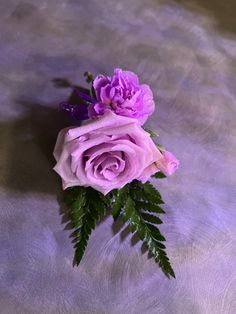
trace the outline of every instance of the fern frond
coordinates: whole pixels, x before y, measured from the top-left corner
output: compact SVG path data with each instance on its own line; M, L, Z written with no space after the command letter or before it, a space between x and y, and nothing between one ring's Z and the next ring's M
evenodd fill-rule
M161 198L160 194L149 182L144 185L135 184L130 184L130 192L125 202L121 204L120 209L122 217L125 222L129 222L130 229L132 233L137 232L139 237L147 246L149 251L161 268L167 277L175 277L174 271L172 267L165 251L166 247L162 242L165 241L165 237L161 233L159 229L154 225L163 223L160 218L154 215L143 212L143 210L147 210L147 208L150 212L154 212L160 208L154 202L160 202ZM141 194L144 190L146 194ZM159 212L163 213L162 208ZM149 203L149 197L151 200Z
M160 179L166 178L166 175L163 173L159 171L153 175L152 176L153 178Z
M70 214L71 224L74 230L71 235L75 250L73 264L78 266L84 254L90 236L92 231L95 227L97 222L106 214L106 203L103 198L102 194L90 188L76 187L78 188L68 189L65 193L65 199L66 203L70 208Z
M138 200L135 202L137 207L141 210L141 209L145 211L147 211L153 213L161 214L165 214L165 211L158 205L154 204L150 202L144 201L138 201Z
M150 202L157 204L164 204L164 201L163 201L159 192L148 180L146 183L142 185L142 187L144 194L149 201Z
M116 195L114 204L112 210L112 215L114 220L116 220L119 216L124 205L127 199L129 190L127 186L126 186L119 190L118 190Z
M161 224L163 223L161 219L160 218L150 214L144 213L142 212L141 214L143 219L148 222L150 223L157 224Z

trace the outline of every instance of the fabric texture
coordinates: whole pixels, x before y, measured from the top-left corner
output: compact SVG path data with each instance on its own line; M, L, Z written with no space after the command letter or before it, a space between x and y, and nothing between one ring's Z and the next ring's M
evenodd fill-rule
M224 314L236 314L236 219L235 215L236 175L236 37L235 4L234 0L224 1L200 0L171 2L158 0L100 1L50 0L0 0L1 47L0 52L0 264L0 314ZM156 111L148 121L147 127L158 133L160 142L180 160L180 167L172 177L158 181L158 187L166 202L164 224L160 227L167 240L167 250L176 274L176 280L168 280L146 252L135 236L131 236L127 228L119 222L114 224L110 216L106 217L92 234L86 253L79 268L72 268L73 250L70 240L66 214L61 199L61 181L52 169L55 164L52 154L58 131L70 125L67 117L63 117L57 108L59 102L66 101L71 91L58 83L58 78L68 79L74 84L84 85L83 72L89 71L95 74L111 75L115 66L139 74L141 84L148 84L152 88L156 105Z

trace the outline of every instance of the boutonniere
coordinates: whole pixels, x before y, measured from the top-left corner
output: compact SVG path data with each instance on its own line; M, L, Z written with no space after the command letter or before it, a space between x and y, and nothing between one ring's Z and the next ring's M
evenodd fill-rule
M94 78L90 73L85 73L87 80L91 85L91 89L77 90L79 100L78 104L65 103L61 104L62 110L68 113L78 122L75 126L61 130L58 135L54 151L56 162L54 169L62 179L62 185L64 192L64 200L70 210L70 219L74 230L72 234L75 251L74 258L74 265L78 265L83 257L90 235L96 224L107 213L111 213L115 221L119 217L129 224L131 233L137 233L139 237L147 246L150 253L167 276L175 276L165 249L164 243L165 239L157 225L162 224L161 215L165 213L161 206L164 202L159 191L150 183L150 178L160 179L172 174L179 167L179 162L172 153L167 151L153 140L154 133L144 128L144 124L154 111L155 107L152 91L148 85L140 84L138 76L132 72L115 69L112 76L99 75Z

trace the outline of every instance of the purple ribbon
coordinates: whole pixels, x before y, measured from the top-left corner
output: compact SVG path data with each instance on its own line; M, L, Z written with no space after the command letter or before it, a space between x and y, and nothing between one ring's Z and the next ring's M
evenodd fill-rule
M75 104L64 102L63 101L60 105L61 110L74 119L78 121L86 120L89 118L88 113L88 106L92 104L96 103L96 99L85 93L81 91L77 88L76 91L77 94L82 101L80 102L82 103ZM79 103L79 98L78 101Z

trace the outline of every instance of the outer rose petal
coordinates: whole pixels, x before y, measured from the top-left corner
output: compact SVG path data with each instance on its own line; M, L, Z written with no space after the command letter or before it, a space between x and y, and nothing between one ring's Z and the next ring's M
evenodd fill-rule
M142 174L142 175L137 179L143 183L147 182L153 174L154 174L159 171L159 170L154 162L153 164L152 164L145 168Z
M102 117L82 126L63 130L59 133L57 142L55 147L54 154L57 163L54 169L62 178L64 189L70 186L90 186L99 191L105 194L116 188L121 188L126 184L136 179L140 180L144 182L155 172L155 163L164 158L151 139L149 134L140 127L135 119L119 116L110 111ZM112 166L122 163L122 167L119 168L119 174L113 169L112 171Z

